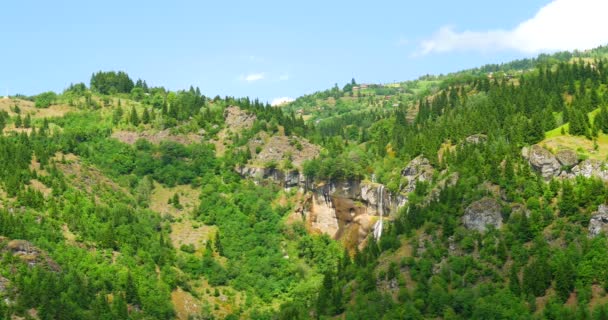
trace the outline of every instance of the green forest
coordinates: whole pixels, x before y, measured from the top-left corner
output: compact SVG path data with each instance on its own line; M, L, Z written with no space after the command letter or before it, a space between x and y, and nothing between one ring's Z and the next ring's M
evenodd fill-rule
M44 92L34 96L18 95L0 99L0 319L507 319L608 319L608 195L608 48L602 47L586 52L560 53L390 84L360 84L354 79L278 107L247 97L207 97L197 87L174 91L133 78L124 71L100 71L92 74L89 83L74 83L62 92ZM373 186L373 192L341 193L339 186ZM381 237L371 230L375 221L383 221ZM359 227L357 217L369 219L368 228ZM333 209L333 217L324 215L323 206ZM331 217L330 227L318 227ZM357 236L347 236L357 226Z

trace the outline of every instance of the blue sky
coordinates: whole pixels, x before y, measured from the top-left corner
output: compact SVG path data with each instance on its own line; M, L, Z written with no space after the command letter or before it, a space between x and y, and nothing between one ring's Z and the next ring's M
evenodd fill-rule
M0 90L31 95L48 90L60 91L73 82L88 82L92 73L99 70L124 70L134 78L143 78L151 85L161 85L173 90L198 86L205 95L251 96L270 101L279 97L295 97L330 87L336 82L342 85L353 77L359 82L382 83L413 79L424 74L445 73L489 63L503 62L516 58L535 56L539 51L589 47L608 42L600 31L585 42L574 34L567 44L561 39L547 40L547 28L588 20L584 16L600 10L581 11L579 20L562 22L564 12L572 12L572 6L606 6L603 0L526 0L492 1L467 0L385 1L226 1L35 1L21 0L2 3L0 25Z

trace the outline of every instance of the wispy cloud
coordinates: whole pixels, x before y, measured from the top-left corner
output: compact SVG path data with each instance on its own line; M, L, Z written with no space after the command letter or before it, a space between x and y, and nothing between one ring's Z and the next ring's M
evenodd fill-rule
M458 33L453 26L445 26L441 28L431 37L421 42L416 53L418 55L456 51L483 51L514 50L527 53L537 53L542 51L579 50L587 49L608 43L608 20L604 17L608 9L608 0L555 0L540 9L532 18L522 22L511 30L464 31Z
M262 80L265 78L265 74L263 72L261 73L252 73L244 75L239 76L239 79L243 81L249 82L253 82L257 81Z
M289 78L289 74L283 74L279 76L279 80L281 81L285 81L289 80L290 76Z
M273 106L277 106L294 101L294 99L290 97L278 97L280 98L276 98L271 101L271 105Z

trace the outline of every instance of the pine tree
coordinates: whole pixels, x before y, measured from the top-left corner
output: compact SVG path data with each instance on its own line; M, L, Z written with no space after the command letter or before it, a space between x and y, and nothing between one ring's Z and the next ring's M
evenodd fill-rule
M14 124L16 128L18 128L22 127L22 119L20 115L19 114L15 117Z
M127 278L125 288L125 297L127 302L131 304L138 305L140 304L139 297L135 283L131 273L130 271L127 275Z
M543 120L538 112L536 113L528 123L527 126L527 142L531 144L541 141L545 138L545 131L543 128Z
M124 112L121 106L119 106L113 110L112 119L113 124L116 125L119 123L123 116Z
M150 115L147 108L144 108L144 110L142 116L142 122L145 124L149 124L150 122Z
M112 309L113 315L115 319L127 319L129 318L128 311L128 307L124 297L122 293L116 293L112 302Z
M569 298L570 293L574 288L574 279L576 271L573 265L566 256L562 252L558 252L555 261L556 265L555 272L555 289L557 293L559 298L564 302Z
M325 273L323 280L323 282L318 295L316 307L317 316L324 315L333 315L333 303L332 295L334 287L333 276L329 273Z
M220 234L219 230L218 230L215 235L215 239L214 241L216 250L218 254L218 255L222 256L223 254L223 247L220 238Z
M560 215L566 217L574 215L578 212L578 208L576 198L572 184L568 180L564 180L562 184L562 193L558 205L560 211Z
M29 113L28 113L24 119L23 123L23 127L26 128L30 128L31 126L31 117Z
M513 265L510 270L509 277L509 288L514 295L516 296L520 296L521 294L521 286L520 281L518 275L518 267L517 269L515 265Z
M134 107L131 109L131 113L129 119L131 124L135 126L138 126L140 122L138 115L135 108Z

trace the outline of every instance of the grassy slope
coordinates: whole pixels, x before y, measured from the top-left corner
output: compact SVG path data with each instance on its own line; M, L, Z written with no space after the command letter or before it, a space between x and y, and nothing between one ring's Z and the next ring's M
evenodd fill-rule
M608 159L608 134L600 133L597 139L597 150L595 147L594 142L583 136L573 136L568 134L569 127L569 123L565 123L565 124L547 132L545 139L541 142L539 144L546 147L551 150L556 151L560 149L568 149L575 150L581 156L591 159L601 160L603 161ZM588 116L592 125L595 118L600 109L598 108L588 113Z

